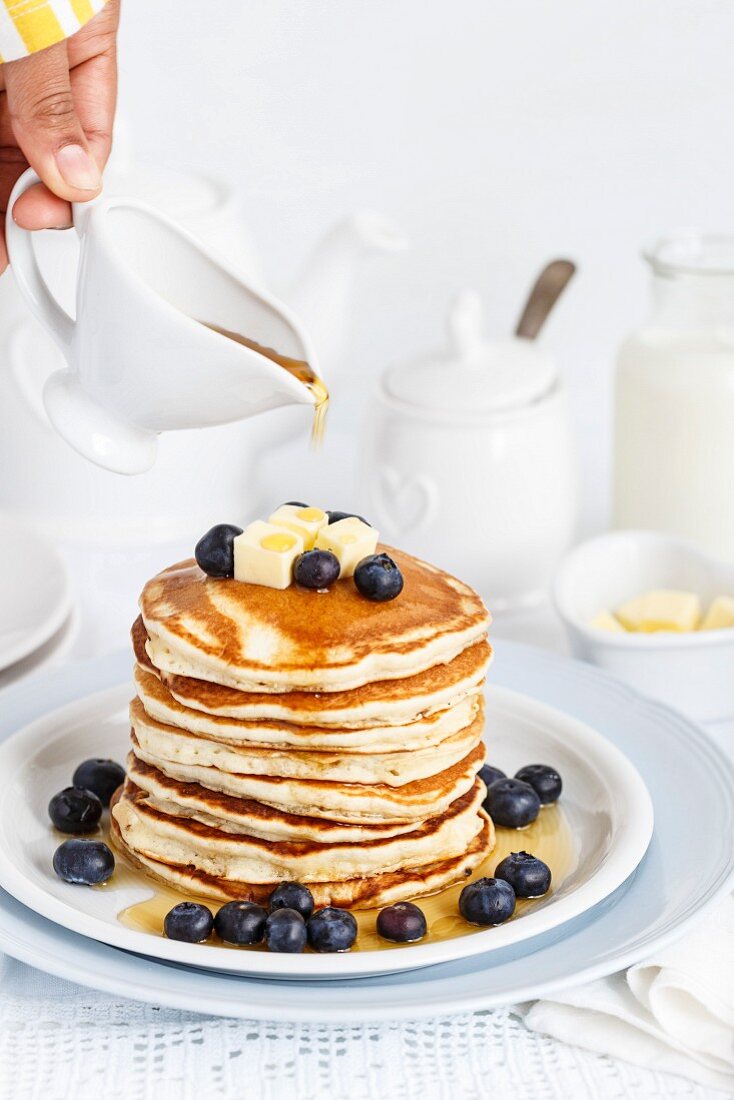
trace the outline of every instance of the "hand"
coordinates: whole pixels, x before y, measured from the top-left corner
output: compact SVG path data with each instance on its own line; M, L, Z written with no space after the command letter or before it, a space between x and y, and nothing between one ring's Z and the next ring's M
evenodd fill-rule
M0 65L0 209L3 215L3 226L0 230L0 273L8 264L4 232L4 216L13 185L30 164L44 182L28 190L14 207L14 219L25 229L61 228L71 226L70 202L85 202L100 193L102 172L110 152L117 86L116 38L119 16L119 0L109 0L105 7L72 37L28 57Z

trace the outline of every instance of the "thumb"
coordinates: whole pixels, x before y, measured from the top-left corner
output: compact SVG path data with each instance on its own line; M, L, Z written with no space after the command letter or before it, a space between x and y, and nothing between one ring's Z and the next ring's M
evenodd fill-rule
M25 58L4 65L5 84L11 124L15 138L28 161L49 189L60 198L72 201L86 201L99 191L101 184L100 172L90 152L84 132L76 113L71 88L66 43L62 42Z

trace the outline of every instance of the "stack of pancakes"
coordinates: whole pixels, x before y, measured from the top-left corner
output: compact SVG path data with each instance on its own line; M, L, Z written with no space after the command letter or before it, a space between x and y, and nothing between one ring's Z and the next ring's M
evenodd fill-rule
M493 825L480 806L486 790L476 774L484 761L482 685L492 653L486 637L490 617L477 594L448 574L392 549L406 584L397 600L378 604L361 596L351 579L338 580L328 591L318 592L293 585L284 591L207 576L191 561L167 569L144 586L134 632L136 697L131 704L132 747L127 780L112 808L112 838L140 867L170 885L216 898L264 901L282 879L307 883L319 905L373 907L432 893L467 877L494 847Z

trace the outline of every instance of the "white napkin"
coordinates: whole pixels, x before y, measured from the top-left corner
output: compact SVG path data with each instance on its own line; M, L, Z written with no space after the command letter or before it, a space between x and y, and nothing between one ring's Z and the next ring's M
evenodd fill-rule
M528 1028L570 1043L660 1071L679 1074L709 1087L734 1091L734 894L712 911L684 938L628 971L556 995L520 1008Z

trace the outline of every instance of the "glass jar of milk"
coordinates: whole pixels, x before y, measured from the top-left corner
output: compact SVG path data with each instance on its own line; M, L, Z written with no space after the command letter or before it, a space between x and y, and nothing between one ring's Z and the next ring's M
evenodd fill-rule
M663 530L695 541L713 554L734 561L734 237L682 234L660 241L644 255L652 270L653 311L648 321L625 341L619 353L616 377L614 497L614 519L617 526Z

